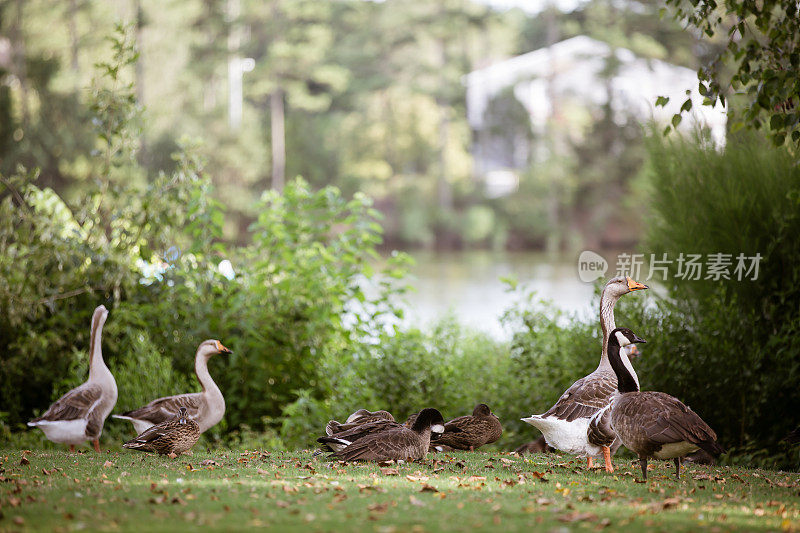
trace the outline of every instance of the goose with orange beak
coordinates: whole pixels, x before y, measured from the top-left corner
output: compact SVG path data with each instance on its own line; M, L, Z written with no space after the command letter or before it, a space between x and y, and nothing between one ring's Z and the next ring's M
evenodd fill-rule
M216 425L222 418L225 412L225 403L224 398L219 388L210 376L208 369L208 361L214 354L229 354L233 352L214 339L201 342L195 356L195 373L202 387L202 391L197 393L189 393L159 398L140 408L112 417L131 421L138 435L153 426L173 419L182 407L186 408L188 418L198 423L201 433Z
M595 371L573 383L549 410L539 415L532 415L522 420L538 428L544 436L549 446L562 451L587 458L589 468L593 466L592 459L603 455L606 471L613 472L613 466L611 460L611 448L617 449L620 443L616 442L611 446L597 445L589 441L588 434L589 424L593 416L610 404L617 388L617 379L608 357L608 345L610 332L615 329L614 306L622 296L631 292L648 289L647 286L626 276L619 276L608 281L603 289L600 302L600 319L603 336L603 342L600 363ZM627 354L623 352L621 356L630 365ZM639 383L634 370L632 371L633 378Z

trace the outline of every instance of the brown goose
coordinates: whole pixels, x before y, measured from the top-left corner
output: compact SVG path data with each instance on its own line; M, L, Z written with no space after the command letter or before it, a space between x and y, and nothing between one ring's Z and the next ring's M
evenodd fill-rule
M51 405L45 413L29 422L28 425L42 429L48 439L54 442L69 444L72 452L76 445L91 440L96 452L100 452L99 441L105 420L116 404L118 394L115 379L103 361L101 343L102 329L108 315L107 309L102 305L95 309L91 320L90 354L91 360L88 380L80 386L68 392Z
M472 415L457 417L445 423L442 435L434 439L431 444L434 449L439 446L471 451L483 445L495 442L502 436L502 427L497 416L493 414L487 405L480 403L474 409Z
M613 400L611 408L611 426L624 445L639 456L643 479L647 479L647 462L649 458L674 459L676 477L680 477L680 458L701 449L715 457L725 451L718 443L715 432L693 411L676 398L661 392L649 391L641 392L635 379L631 365L622 358L620 348L632 343L645 342L627 328L616 328L611 334L608 349L610 363L618 379L618 391Z
M422 459L426 456L430 443L430 437L433 430L442 432L444 420L440 412L436 409L426 408L420 412L413 426L409 428L401 425L365 436L351 443L341 439L344 448L334 453L329 457L349 461L363 460L368 461L403 460L409 461Z
M131 421L137 433L141 433L152 426L172 419L181 407L185 407L189 417L197 422L202 433L217 424L225 414L225 402L222 393L209 374L207 364L210 357L216 354L231 354L231 350L225 347L217 340L207 340L199 345L195 358L195 373L203 389L202 392L183 394L159 398L140 408L112 417Z
M178 415L171 420L152 426L134 439L123 444L124 448L157 453L163 455L168 455L174 458L178 455L191 449L198 440L201 433L199 425L193 420L189 419L186 407L180 407Z
M600 362L596 370L590 374L576 381L558 400L548 411L540 415L533 415L522 420L536 427L541 431L549 445L556 449L588 458L588 466L592 468L592 458L602 453L607 471L612 472L611 451L608 446L598 446L588 441L587 432L591 417L609 404L617 386L617 380L609 362L607 352L609 332L615 328L614 307L619 298L630 292L649 288L629 277L620 276L609 280L603 290L600 302L600 318L603 337L603 343ZM638 382L635 371L632 376ZM622 355L627 361L627 354Z

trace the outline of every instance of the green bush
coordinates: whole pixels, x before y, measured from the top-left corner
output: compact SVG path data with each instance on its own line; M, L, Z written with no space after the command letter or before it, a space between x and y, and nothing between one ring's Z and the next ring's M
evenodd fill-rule
M651 141L650 187L652 217L646 250L675 259L681 253L762 255L758 280L680 280L673 269L666 284L668 298L651 307L636 306L616 322L631 327L650 342L644 346L644 356L637 363L644 388L672 393L693 407L717 432L724 445L743 458L785 467L792 463L780 441L797 423L797 408L800 403L800 284L800 170L784 150L775 148L753 135L731 138L723 151L717 151L706 144L656 138Z

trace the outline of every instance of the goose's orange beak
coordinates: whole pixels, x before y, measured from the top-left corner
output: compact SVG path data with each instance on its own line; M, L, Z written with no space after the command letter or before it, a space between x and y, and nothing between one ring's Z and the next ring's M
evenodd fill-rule
M648 289L649 288L648 286L638 282L629 277L626 277L629 290L632 291Z
M233 352L232 351L224 346L218 341L216 341L216 346L219 353L227 354L231 354Z

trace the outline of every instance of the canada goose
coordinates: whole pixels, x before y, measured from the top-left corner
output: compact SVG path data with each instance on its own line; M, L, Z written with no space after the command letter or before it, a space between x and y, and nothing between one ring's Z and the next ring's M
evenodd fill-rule
M99 440L105 420L116 404L118 394L115 379L103 360L101 343L102 329L108 315L107 309L102 304L94 310L91 323L90 348L90 367L88 380L80 386L71 390L54 402L44 414L30 421L28 425L42 429L49 441L70 444L70 451L74 451L75 445L91 440L95 451L100 453Z
M620 348L632 343L644 343L628 328L618 328L612 331L608 347L609 360L618 380L618 389L611 406L611 426L624 445L639 456L643 479L647 479L647 462L649 458L674 459L676 477L680 478L680 458L701 449L714 457L725 451L718 443L716 433L693 411L676 398L662 392L650 391L641 392L630 362L623 359Z
M540 415L533 415L522 420L538 428L544 436L548 444L556 449L588 458L588 467L592 468L592 458L602 453L604 458L606 471L612 472L611 451L608 446L599 446L588 441L587 432L591 417L609 404L617 386L616 377L609 363L607 352L609 332L615 328L614 307L619 298L630 292L647 289L648 287L628 277L621 276L610 279L604 287L600 301L600 319L603 336L603 342L600 363L595 371L573 383L547 412ZM635 371L632 376L638 382ZM627 354L622 355L627 360Z
M124 448L157 453L161 455L168 455L174 458L178 455L189 450L199 439L201 432L198 423L188 417L188 413L186 407L180 407L177 415L171 420L157 424L149 428L135 438L123 444Z
M136 431L140 434L150 427L172 419L182 406L186 408L188 417L196 421L202 433L217 424L225 414L225 402L222 393L209 374L207 364L210 357L218 353L223 354L231 354L231 350L225 347L217 340L206 340L199 345L195 358L195 373L203 389L202 392L183 394L159 398L140 408L112 417L131 421Z
M430 443L431 431L443 432L444 419L437 409L427 408L421 411L412 427L399 426L365 436L351 443L342 438L340 443L346 445L342 450L332 453L330 457L347 461L419 460L426 456Z
M432 446L446 446L454 449L467 450L471 451L483 445L495 442L502 436L502 426L497 416L493 414L487 405L480 403L474 409L472 415L462 416L452 419L444 424L444 433L432 440Z

